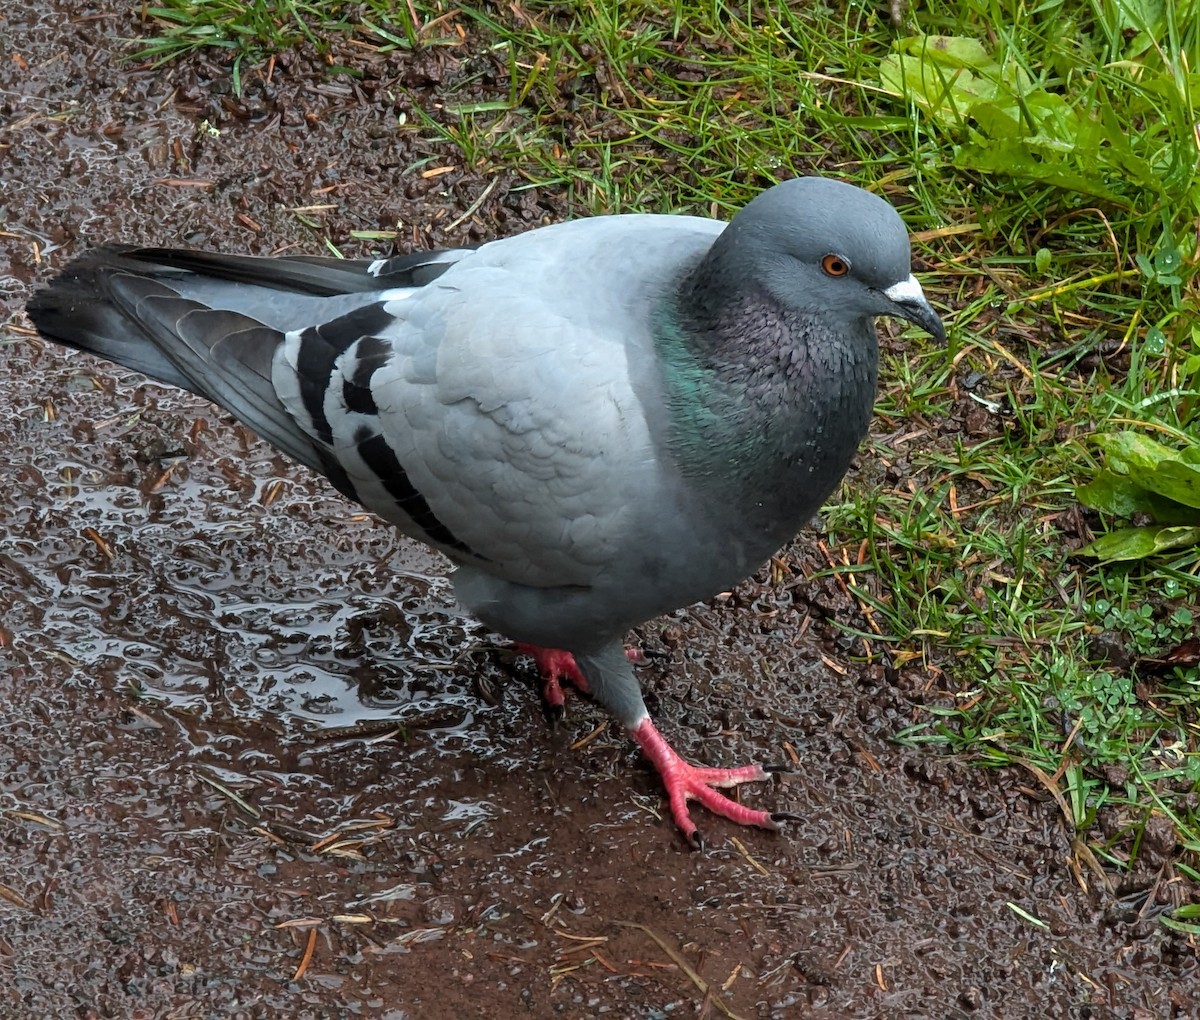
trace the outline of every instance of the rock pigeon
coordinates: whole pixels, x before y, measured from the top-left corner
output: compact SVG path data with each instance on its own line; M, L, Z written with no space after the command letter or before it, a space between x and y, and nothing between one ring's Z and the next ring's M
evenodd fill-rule
M717 791L766 778L771 767L703 768L686 762L657 730L648 713L622 638L632 627L735 586L790 540L838 484L866 432L876 391L878 351L874 317L900 316L944 341L946 332L911 271L910 242L902 220L888 201L847 183L809 176L781 182L757 195L727 223L702 217L649 214L598 216L550 225L467 249L435 251L376 260L243 256L164 248L101 247L82 255L29 301L28 314L44 338L106 358L221 405L294 460L328 477L342 493L451 559L456 597L479 619L535 657L550 703L561 705L563 680L590 694L624 726L661 775L675 822L690 844L702 845L688 801L742 824L774 829L787 816L749 808Z

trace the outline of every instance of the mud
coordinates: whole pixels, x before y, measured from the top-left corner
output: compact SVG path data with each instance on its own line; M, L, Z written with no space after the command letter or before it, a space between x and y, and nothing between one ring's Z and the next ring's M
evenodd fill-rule
M320 252L325 236L350 256L380 249L350 231L400 229L399 245L469 242L568 214L562 195L463 167L458 154L397 123L420 103L436 118L446 97L505 98L504 69L474 45L377 59L348 44L333 59L364 76L331 75L317 54L292 53L234 97L227 68L202 56L162 70L120 64L120 40L138 27L126 4L54 0L0 15L3 358L0 411L0 1016L7 1017L973 1017L1188 1017L1200 1015L1197 950L1157 918L1186 893L1166 870L1103 878L1082 865L1058 810L1030 775L976 770L897 746L889 738L923 716L936 679L855 662L828 618L856 611L835 585L807 579L825 563L810 532L788 550L783 578L757 577L727 596L644 628L644 683L660 724L686 756L712 763L796 760L797 770L744 796L803 817L778 837L703 818L708 853L688 852L664 815L657 778L594 705L575 697L564 725L547 727L528 667L455 607L440 561L371 520L199 400L34 340L20 311L31 288L84 246L109 240ZM1170 838L1143 852L1147 869L1170 859Z

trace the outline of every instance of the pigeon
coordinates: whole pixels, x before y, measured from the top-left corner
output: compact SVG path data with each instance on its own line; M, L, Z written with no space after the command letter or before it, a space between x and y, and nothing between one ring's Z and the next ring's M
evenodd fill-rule
M99 247L80 256L28 302L28 315L43 338L96 355L217 403L291 458L326 477L340 492L452 561L455 596L470 613L535 658L550 705L562 706L564 682L591 696L622 724L662 777L674 822L688 843L703 846L690 801L736 823L774 830L791 815L752 808L720 791L767 778L776 766L702 767L686 761L657 729L647 710L624 638L632 628L732 588L791 540L840 482L868 428L877 386L876 316L898 316L945 342L945 330L911 271L910 241L901 217L887 200L845 182L800 176L761 191L729 221L674 214L620 214L568 220L467 248L358 260L300 256L248 256L169 248Z

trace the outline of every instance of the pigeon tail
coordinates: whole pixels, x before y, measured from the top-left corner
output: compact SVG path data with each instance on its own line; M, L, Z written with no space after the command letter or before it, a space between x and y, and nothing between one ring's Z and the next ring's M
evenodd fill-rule
M168 384L184 388L225 408L286 454L313 470L329 474L328 460L281 403L271 378L274 354L286 334L238 310L211 307L187 294L188 273L173 266L143 260L149 251L112 247L95 249L73 262L50 286L34 295L26 310L38 331L60 343L101 356Z
M26 307L29 318L42 335L64 346L95 354L168 384L194 391L195 385L158 349L148 332L109 295L109 281L116 268L128 264L125 253L134 250L126 246L111 245L94 249L74 261L46 287L34 293Z

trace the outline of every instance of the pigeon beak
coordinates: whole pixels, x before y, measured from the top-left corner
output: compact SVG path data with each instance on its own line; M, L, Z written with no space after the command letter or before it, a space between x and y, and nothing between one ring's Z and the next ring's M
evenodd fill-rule
M911 273L908 278L887 288L883 292L895 306L891 314L911 322L929 333L943 343L947 340L945 327L928 302L919 283Z

